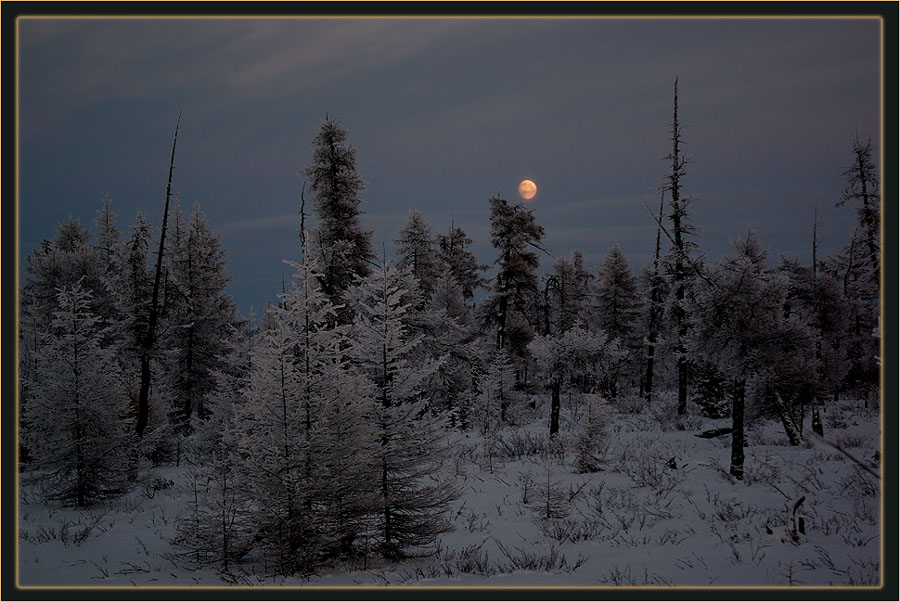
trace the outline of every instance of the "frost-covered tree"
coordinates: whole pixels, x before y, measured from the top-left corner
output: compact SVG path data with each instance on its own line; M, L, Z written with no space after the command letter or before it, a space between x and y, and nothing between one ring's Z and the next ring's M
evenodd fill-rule
M590 308L590 301L589 297L591 276L584 268L581 250L574 250L570 259L562 256L554 263L554 271L545 284L545 310L543 334L557 333L564 332L570 328L579 320L584 320Z
M117 216L112 210L112 199L106 194L102 200L103 204L94 221L97 232L97 247L105 263L105 270L108 275L114 274L119 271L122 258L121 237L121 232L117 226Z
M45 324L49 322L57 308L59 289L72 286L78 281L83 289L91 293L90 301L92 312L99 317L107 310L111 299L106 287L105 268L106 264L105 257L98 248L91 244L89 231L77 219L71 218L56 225L56 235L51 239L46 239L25 258L25 279L22 290L22 303L23 319Z
M515 371L509 353L502 349L495 349L492 353L486 368L478 380L477 393L474 402L474 407L466 407L466 414L472 417L474 423L478 425L482 433L486 434L497 430L502 424L507 422L509 410L522 398L521 394L515 390Z
M437 366L435 370L420 385L421 394L428 399L428 406L435 411L449 412L452 420L456 420L459 416L461 402L471 388L473 372L478 361L478 339L472 323L472 310L463 298L462 293L449 271L445 270L434 283L431 295L426 297L407 267L398 272L399 278L398 285L408 292L405 299L409 306L404 314L403 323L409 336L420 338L420 343L410 354L410 360L417 364Z
M612 339L618 339L622 347L629 355L629 362L626 362L626 367L639 356L641 341L639 330L640 324L640 297L638 292L636 279L632 272L627 259L616 241L610 249L598 269L593 292L595 298L592 324L596 329L604 332ZM614 398L617 394L620 374L615 374L609 394ZM630 370L632 375L636 375L636 370Z
M152 296L153 276L148 267L150 256L151 226L139 211L129 236L124 242L123 265L117 285L118 293L117 303L120 320L115 326L116 333L118 360L125 376L126 393L137 411L139 401L142 347L149 332L149 309ZM148 427L155 441L149 447L167 447L170 434L168 430L167 409L160 394L162 387L157 387L151 400L148 390L148 424L152 418L153 424ZM158 355L154 353L154 359L158 359ZM156 449L160 454L163 449Z
M304 576L335 557L349 557L359 552L370 533L375 504L376 472L372 467L375 446L373 409L366 383L349 368L349 342L346 337L347 326L335 325L336 309L322 289L316 261L307 253L300 264L290 263L296 270L291 288L282 296L278 304L267 309L267 325L255 335L250 355L247 383L240 404L235 406L234 427L238 435L237 465L252 508L253 547L276 574Z
M795 411L799 427L802 432L805 411L809 406L824 403L825 399L837 395L850 368L846 343L849 333L849 308L837 282L831 275L812 266L802 266L799 261L782 258L782 262L776 269L790 281L785 304L785 313L805 323L815 349L814 358L806 358L814 364L810 367L796 361L780 361L778 373L782 374L781 396Z
M841 195L841 199L836 206L853 203L858 217L860 236L864 245L863 257L870 268L868 277L874 281L875 286L879 287L880 243L879 227L880 223L879 188L879 180L877 168L872 158L872 144L870 139L864 144L856 137L853 143L854 161L842 172L847 184Z
M26 255L20 301L19 361L20 369L20 404L23 409L28 405L32 389L41 377L46 350L42 347L44 338L41 334L54 318L54 314L58 309L58 294L61 289L74 286L76 282L90 294L90 310L99 321L98 330L103 330L103 337L110 338L113 333L100 327L118 322L113 303L115 296L109 287L111 280L107 275L105 259L100 249L91 243L89 231L76 219L71 218L57 223L54 237L42 240L39 246ZM23 458L27 458L27 449L23 446Z
M374 454L378 487L378 505L376 546L385 557L396 558L403 556L405 548L424 545L449 528L445 515L449 504L457 495L454 486L436 477L435 473L442 460L445 416L428 411L426 400L422 396L422 387L443 361L412 362L421 343L421 335L411 337L404 324L405 315L409 309L409 291L402 285L402 273L385 261L381 269L361 281L354 295L357 317L351 331L352 346L350 352L357 370L370 382L377 445Z
M440 261L445 269L449 269L454 279L461 288L464 299L468 302L472 302L476 290L484 286L485 282L482 274L489 266L479 264L474 254L467 249L472 245L472 241L460 226L451 225L446 235L438 235L439 255Z
M254 534L253 505L246 478L241 469L240 446L243 429L239 418L249 382L251 345L249 322L245 320L232 327L236 332L227 338L227 350L221 368L214 372L215 392L209 399L209 417L204 421L197 421L187 442L187 460L190 464L185 487L187 502L183 511L176 519L177 533L172 543L181 559L193 567L212 566L226 574L230 572L233 563L240 561L252 547Z
M600 469L601 453L613 422L613 412L606 400L599 395L589 393L585 398L585 414L575 439L576 467L580 473L595 472Z
M440 271L440 264L434 232L423 216L418 210L412 209L405 224L398 234L398 238L394 240L397 258L397 267L401 269L408 268L426 297L431 294Z
M560 392L567 379L587 375L589 380L596 375L604 382L608 383L611 374L618 370L626 355L617 340L610 340L603 332L591 332L580 323L576 323L572 328L562 334L546 336L537 336L528 346L529 351L535 359L539 373L551 387L550 436L556 435L559 429Z
M111 349L104 349L99 345L103 334L98 327L98 319L91 309L91 294L80 281L59 290L53 319L42 332L42 360L31 398L25 409L23 437L33 458L31 477L39 484L48 499L79 506L122 494L129 488L129 452L132 444L121 377Z
M222 358L227 350L227 338L232 331L231 326L235 321L235 305L225 290L230 280L225 270L225 253L220 238L210 230L199 204L195 204L191 214L183 224L177 210L168 262L169 268L165 291L167 334L162 346L167 350L168 369L173 398L171 403L176 425L182 433L190 432L192 416L196 413L201 420L209 415L208 400L214 389L214 372L221 367Z
M286 316L279 316L272 328L260 334L265 340L257 347L246 395L238 417L241 427L240 452L242 473L247 477L247 491L255 504L254 525L258 549L272 564L273 572L284 575L307 574L315 565L321 540L316 531L316 518L308 510L315 484L310 481L307 467L311 465L309 438L305 431L306 413L301 401L303 386L299 372L293 369L295 338Z
M310 509L316 505L321 508L319 530L323 540L323 554L327 557L336 556L347 557L354 554L360 544L358 538L367 535L367 514L374 505L373 464L374 434L373 419L365 381L350 370L346 326L332 326L337 310L327 297L322 287L317 261L305 253L302 263L289 263L296 269L291 292L284 297L283 306L296 337L294 368L299 374L301 383L302 431L307 447L307 462L304 466L304 479L317 484L317 494L307 503Z
M271 311L268 328L259 334L264 340L254 347L247 390L237 416L240 434L240 467L255 509L253 516L256 544L278 574L307 574L327 558L336 545L350 546L354 537L350 519L333 519L350 505L349 499L367 495L367 489L345 487L365 467L364 454L370 454L362 409L365 396L359 380L348 376L343 327L334 327L335 308L321 289L315 261L307 255L302 264L293 264L297 270L293 287ZM341 504L329 498L337 482L343 483ZM331 415L340 408L339 420ZM328 529L340 529L340 535Z
M148 270L148 264L150 249L151 227L142 214L138 212L130 235L125 244L125 253L124 272L121 277L121 285L122 293L119 299L123 321L121 326L124 332L122 337L124 348L133 354L137 373L137 364L141 341L145 338L149 327L148 322L149 306L152 287L152 276Z
M880 199L878 173L873 159L871 142L862 143L857 139L853 144L854 161L843 173L847 183L838 205L854 203L858 222L843 250L826 262L826 269L839 283L848 303L847 312L849 327L846 337L847 350L851 363L844 387L858 391L873 391L879 382L880 330Z
M508 349L513 357L522 358L526 356L526 348L534 334L533 320L536 324L539 319L540 296L539 283L536 273L539 263L538 255L531 249L537 248L543 237L544 230L536 221L532 212L519 205L514 206L498 196L489 198L491 231L491 240L498 253L495 263L497 271L492 292L484 302L482 320L482 327L487 329L496 328L496 349Z
M697 290L696 312L693 327L696 333L691 342L694 357L712 364L728 379L732 402L732 443L731 474L738 479L743 479L744 455L743 451L745 402L749 382L769 380L775 375L780 363L793 356L803 356L808 350L794 346L802 343L805 335L800 323L784 311L789 286L784 276L766 268L766 255L752 230L746 236L734 242L735 256L725 258L712 272L713 277ZM782 418L792 440L798 435L790 417L782 413Z
M326 116L312 144L312 164L305 169L309 189L313 194L314 210L319 222L312 237L315 255L319 263L324 291L335 304L343 303L343 294L351 285L356 277L367 276L370 271L370 262L374 256L371 246L371 233L363 230L360 220L361 193L364 188L364 184L356 169L356 150L347 143L347 132Z
M227 421L213 444L203 450L203 455L195 454L184 487L187 499L186 507L176 520L177 533L172 543L180 557L193 567L213 566L224 573L228 573L233 563L242 559L252 546L252 503L236 461L235 447L237 442L233 428Z
M434 375L438 385L433 389L432 406L449 411L453 421L463 423L467 421L463 416L467 400L473 393L475 377L480 365L482 343L473 321L472 308L466 303L462 289L456 282L450 270L446 269L437 280L428 304L432 327L431 346L430 354L432 358L445 358Z

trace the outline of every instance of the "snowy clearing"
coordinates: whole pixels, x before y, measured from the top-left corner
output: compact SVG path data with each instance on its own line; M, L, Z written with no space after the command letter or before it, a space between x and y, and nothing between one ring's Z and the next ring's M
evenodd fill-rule
M533 411L528 423L503 429L494 436L450 431L446 441L452 450L442 476L453 476L462 492L451 513L453 529L417 557L393 564L371 557L356 566L334 566L308 579L260 578L251 558L224 576L210 570L189 570L172 552L176 516L185 510L184 467L159 466L142 485L123 498L78 511L42 503L28 486L19 491L19 577L21 586L220 586L224 585L309 586L755 586L877 586L880 581L880 486L877 479L837 449L807 440L792 448L779 423L765 420L748 428L744 483L728 476L730 437L700 438L698 432L725 426L727 421L675 416L670 398L643 412L618 405L595 472L579 475L574 467L571 436L584 412L574 399L563 399L560 444L548 447L544 412ZM858 401L843 400L825 414L825 437L878 472L879 424L877 412Z

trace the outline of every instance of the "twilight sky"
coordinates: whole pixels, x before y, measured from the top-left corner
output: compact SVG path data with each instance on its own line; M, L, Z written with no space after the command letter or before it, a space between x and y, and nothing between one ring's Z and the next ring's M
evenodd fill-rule
M363 194L364 226L373 231L375 248L388 248L411 208L419 208L435 230L446 231L452 219L466 230L482 263L491 263L487 199L497 192L513 202L520 179L535 180L539 194L529 205L546 231L545 244L556 257L581 247L591 268L618 240L636 272L651 258L656 226L641 202L657 208L672 109L672 82L679 76L680 117L691 163L682 192L695 197L692 220L701 231L697 241L710 261L729 251L730 240L753 226L774 260L781 254L810 261L813 208L819 203L821 256L839 249L855 223L852 208L836 208L855 133L879 145L879 21L872 19L625 20L621 19L24 19L20 21L20 251L23 255L54 233L54 223L71 215L90 224L107 192L126 235L139 209L157 226L161 220L172 135L178 112L183 111L173 188L186 210L197 200L226 246L232 293L244 314L275 297L289 269L281 259L298 259L299 170L310 163L310 144L326 112L348 130L367 189Z

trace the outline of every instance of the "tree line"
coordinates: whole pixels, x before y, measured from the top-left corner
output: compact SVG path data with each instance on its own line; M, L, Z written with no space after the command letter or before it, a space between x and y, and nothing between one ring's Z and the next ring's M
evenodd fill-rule
M127 233L120 231L110 198L104 198L91 230L70 218L26 257L26 278L20 294L20 457L22 467L50 500L82 506L127 492L153 464L189 463L191 494L174 545L186 562L228 569L251 557L275 575L304 575L335 561L364 561L374 554L396 560L447 530L446 511L459 491L436 472L454 430L494 433L545 412L549 437L557 437L562 392L674 406L673 411L732 419L732 476L743 478L744 415L777 417L793 445L804 437L806 416L821 434L821 410L840 394L870 397L879 385L880 214L878 179L870 142L854 141L840 202L854 205L859 220L843 250L825 258L818 257L816 215L811 222L812 265L784 257L772 263L754 231L742 232L721 262L709 263L698 249L684 182L688 174L675 80L668 171L661 189L653 260L636 275L616 242L596 268L586 267L580 250L556 259L548 273L539 276L544 230L528 208L495 195L489 198L491 242L496 252L493 268L478 263L465 230L455 225L437 233L415 208L395 238L393 258L377 254L361 219L363 183L345 129L327 115L312 143L312 163L302 171L300 234L291 282L255 319L240 317L226 289L225 249L197 204L186 214L176 199L169 214L175 141L160 237L140 212ZM317 225L305 227L307 190ZM578 445L589 447L592 425L586 423ZM579 450L582 469L590 470L589 451Z

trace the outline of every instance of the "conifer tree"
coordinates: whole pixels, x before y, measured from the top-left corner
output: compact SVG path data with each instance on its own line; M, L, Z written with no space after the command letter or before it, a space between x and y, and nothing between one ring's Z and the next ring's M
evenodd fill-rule
M878 173L872 157L872 145L869 139L864 145L857 136L853 143L854 162L843 171L847 184L841 195L837 207L847 203L859 204L854 207L858 217L860 233L865 250L863 254L867 263L871 268L868 277L873 280L877 289L879 285L880 246L879 225L880 221L879 190L879 182Z
M227 351L227 337L235 320L235 308L230 296L225 292L230 279L225 272L225 254L220 238L210 230L198 203L183 226L177 210L171 247L166 288L166 320L168 324L167 335L164 345L167 349L173 396L172 404L178 428L184 433L190 432L192 416L196 413L198 418L203 419L209 415L208 401L214 389L214 372L221 367L221 359Z
M858 222L842 252L828 261L828 272L840 283L844 295L848 302L849 327L846 344L851 366L846 378L845 387L865 393L867 402L870 394L877 388L879 382L880 330L880 201L878 173L872 157L872 146L870 140L864 144L855 138L853 147L854 161L843 173L847 183L838 206L848 203L854 203Z
M185 511L176 518L177 534L172 543L178 551L178 555L194 567L214 566L222 572L228 574L232 564L242 559L252 546L252 501L249 496L243 476L239 470L235 448L238 443L231 421L224 421L217 425L224 429L214 434L211 429L207 431L212 440L203 448L202 453L193 453L186 486L187 502ZM231 417L231 413L220 407L221 414Z
M33 477L50 500L81 506L124 493L128 488L128 454L131 446L120 374L111 351L100 346L102 335L98 327L98 319L91 309L91 293L79 281L59 291L53 319L40 334L43 340L42 361L31 399L25 409L25 429L23 435L33 461Z
M270 307L268 327L257 335L263 340L253 347L247 390L236 414L235 426L239 434L239 469L253 505L254 545L271 563L275 573L287 575L306 575L333 556L352 554L355 540L366 531L366 514L372 512L374 481L369 465L374 445L366 412L367 395L364 383L348 371L345 326L334 326L336 310L322 291L315 261L307 254L301 264L291 264L297 269L293 285L277 306Z
M612 340L602 331L591 332L580 321L564 333L547 336L536 336L528 348L535 359L539 373L551 387L550 436L555 435L559 430L560 393L563 386L570 379L579 377L583 380L593 380L596 376L606 388L610 388L610 374L614 374L619 370L625 355L617 340Z
M486 434L495 430L508 421L510 410L522 397L521 393L515 390L515 371L509 353L502 349L494 349L491 354L485 370L478 380L478 393L475 399L474 407L466 407L466 414L472 416L482 433Z
M313 142L312 164L305 170L310 191L314 194L313 203L319 223L313 236L316 257L319 262L323 288L334 304L342 304L344 292L350 287L356 277L369 275L371 261L374 256L371 246L371 232L364 231L360 222L361 193L365 186L356 169L356 150L347 143L347 132L327 116ZM344 322L350 316L344 316Z
M430 296L439 275L440 266L436 246L436 240L432 229L418 210L412 209L405 224L394 241L397 257L397 268L402 269L409 268L411 274L418 284L424 296Z
M405 548L425 545L450 527L444 516L449 504L457 495L455 488L435 477L435 468L440 465L444 447L440 445L445 417L428 411L421 387L443 361L418 363L411 361L421 343L421 336L410 336L403 322L409 307L409 291L402 286L402 274L385 260L381 269L362 281L355 293L357 316L351 332L351 354L358 371L370 382L377 444L374 456L378 486L377 547L388 558L403 557Z
M310 438L305 434L306 413L301 401L304 385L298 371L294 369L295 336L283 310L280 306L275 311L274 327L260 334L264 339L256 349L245 400L239 411L241 472L246 478L247 491L255 506L253 517L256 545L274 573L284 575L307 574L316 566L322 542L317 530L316 516L308 511L315 485L310 479L306 467L311 465Z
M749 384L773 382L782 363L793 357L806 357L810 355L803 326L796 316L786 316L784 311L788 290L787 279L766 267L766 254L752 231L748 231L747 236L734 242L735 255L727 258L712 273L713 278L697 290L697 311L694 317L695 336L691 340L694 357L711 363L728 378L732 401L732 444L731 475L742 480L744 459L743 443L745 403ZM782 419L793 440L793 421L782 411Z
M97 246L104 261L106 274L116 273L120 267L121 257L121 233L117 226L117 216L111 209L112 199L107 195L102 198L103 205L94 221L97 232Z
M42 334L54 318L54 314L58 309L58 294L61 289L73 287L77 283L90 294L90 310L104 324L115 323L114 314L109 311L114 297L108 289L109 280L105 272L103 258L98 248L90 244L90 233L78 220L71 218L57 223L54 238L42 240L39 246L25 257L25 270L20 297L20 342L19 347L20 381L20 404L23 409L28 405L31 391L41 378L44 371L43 361L46 355L43 345L45 338ZM108 331L104 331L104 336L112 336ZM27 458L27 450L23 446L23 452Z
M482 274L489 266L479 264L474 254L467 249L472 245L472 241L459 226L451 225L446 235L438 234L439 255L440 261L444 268L449 270L457 284L461 287L463 296L467 303L472 301L476 290L484 286L485 282Z
M549 315L545 319L544 335L564 332L572 327L579 319L584 320L590 308L589 290L592 277L584 268L581 250L574 250L570 259L565 257L559 258L554 265L554 274L544 287L548 297L545 303Z
M637 282L631 270L627 260L617 241L610 249L598 270L596 281L593 320L596 329L603 331L610 339L618 339L623 349L634 359L638 358L641 342L639 334L640 301L637 289ZM608 393L613 398L617 396L619 376L617 373L613 378L611 389Z
M527 345L535 334L532 322L538 323L538 313L536 309L540 307L540 292L536 270L539 265L539 257L531 248L538 248L544 233L544 228L537 224L532 212L519 205L513 206L497 195L489 199L491 214L491 240L498 253L495 263L497 267L493 292L485 301L483 309L482 328L496 328L496 349L508 349L514 357L525 358Z

